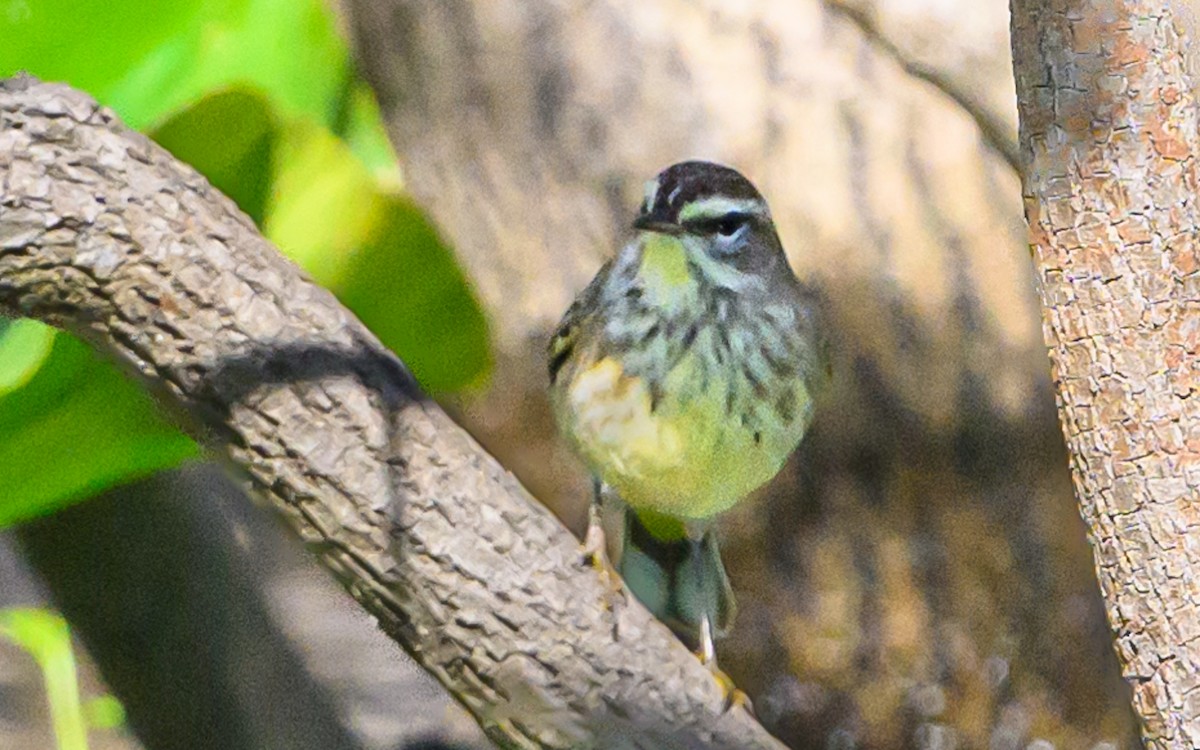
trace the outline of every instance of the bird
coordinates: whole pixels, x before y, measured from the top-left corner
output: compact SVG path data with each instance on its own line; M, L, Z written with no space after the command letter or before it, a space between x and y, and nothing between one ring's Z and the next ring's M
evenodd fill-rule
M630 592L716 672L715 641L730 632L737 605L718 547L715 519L772 479L797 447L812 422L818 399L832 375L817 291L801 282L790 268L765 198L745 176L729 166L693 159L670 165L647 183L627 241L575 298L551 337L547 351L550 405L561 433L592 474L593 487L584 542L586 560L619 572Z

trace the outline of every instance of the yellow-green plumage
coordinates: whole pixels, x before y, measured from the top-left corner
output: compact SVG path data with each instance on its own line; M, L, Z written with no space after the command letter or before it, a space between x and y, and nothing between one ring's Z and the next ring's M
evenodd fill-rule
M596 477L618 494L640 519L634 536L661 550L633 550L641 568L636 575L617 561L635 593L662 617L693 628L697 617L720 630L718 611L732 614L732 601L716 549L704 523L770 480L797 446L812 416L814 391L827 375L813 300L791 273L761 195L735 171L702 162L689 162L667 169L649 186L634 238L598 275L567 312L550 346L551 400L559 426ZM681 534L693 542L692 565L663 561Z
M581 367L555 395L555 408L565 432L592 471L633 507L687 519L705 519L726 510L773 477L796 446L803 433L793 425L768 417L751 427L730 416L725 406L729 388L746 390L745 383L728 383L739 376L709 373L707 389L697 388L704 378L698 356L689 353L672 368L663 383L663 391L676 396L661 399L652 411L650 393L643 379L625 374L617 357L605 357ZM808 410L809 396L803 380L797 379L788 384L798 412Z

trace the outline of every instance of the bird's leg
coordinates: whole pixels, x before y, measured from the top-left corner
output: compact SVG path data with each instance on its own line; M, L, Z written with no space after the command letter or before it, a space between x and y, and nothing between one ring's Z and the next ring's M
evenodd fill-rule
M609 539L604 527L604 504L605 488L600 479L593 479L593 493L588 512L588 522L583 542L583 563L598 571L607 584L608 594L606 601L607 605L614 613L625 604L625 586L622 578L610 559L608 547Z
M706 525L688 524L686 528L688 541L688 562L694 582L692 594L698 600L692 604L699 612L696 654L698 659L716 674L720 674L717 664L715 651L714 604L710 582L712 578L711 562L704 547L709 530Z
M710 616L706 613L701 620L699 631L699 643L697 655L702 664L706 665L716 674L721 674L717 666L715 651L715 640Z
M717 536L709 521L692 521L685 525L688 547L688 574L693 580L690 587L694 601L689 608L691 615L689 619L699 630L702 614L708 617L707 629L713 639L721 638L730 628L736 616L736 603L734 593L730 585L720 553Z
M602 523L602 508L603 484L599 478L593 478L593 495L589 506L587 527L583 541L584 551L584 562L601 571L611 571L612 567L608 560L606 549L606 538Z
M715 640L716 636L713 619L717 609L714 597L705 608L699 618L698 637L696 656L710 671L725 697L726 711L743 706L752 712L752 705L747 695L736 686L731 678L718 667L715 651ZM698 581L711 581L713 577L712 561L721 566L719 555L714 554L716 541L710 528L699 530L689 527L688 532L690 564ZM720 586L727 586L722 567L718 567ZM714 545L712 549L706 549L706 545Z

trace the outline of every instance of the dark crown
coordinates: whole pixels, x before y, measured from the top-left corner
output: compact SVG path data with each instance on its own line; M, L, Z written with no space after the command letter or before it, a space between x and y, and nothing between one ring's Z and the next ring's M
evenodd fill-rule
M698 200L718 196L735 200L752 200L763 201L762 196L750 181L737 171L729 167L706 161L693 160L677 163L660 172L655 181L657 188L653 195L653 205L642 204L640 212L641 216L650 216L659 221L677 224L680 208Z

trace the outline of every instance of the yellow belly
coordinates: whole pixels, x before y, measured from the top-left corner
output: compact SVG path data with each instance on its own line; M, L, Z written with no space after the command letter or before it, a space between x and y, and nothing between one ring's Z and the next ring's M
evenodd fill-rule
M716 379L705 392L694 390L695 368L686 360L673 369L663 388L667 394L682 392L692 379L691 397L685 402L667 395L652 412L650 393L640 378L626 376L617 360L607 357L580 371L555 394L555 409L560 423L594 473L617 491L632 508L658 512L681 518L702 519L722 512L774 477L801 437L803 424L770 423L750 430L726 410L725 383ZM808 398L802 383L797 384L796 398Z

